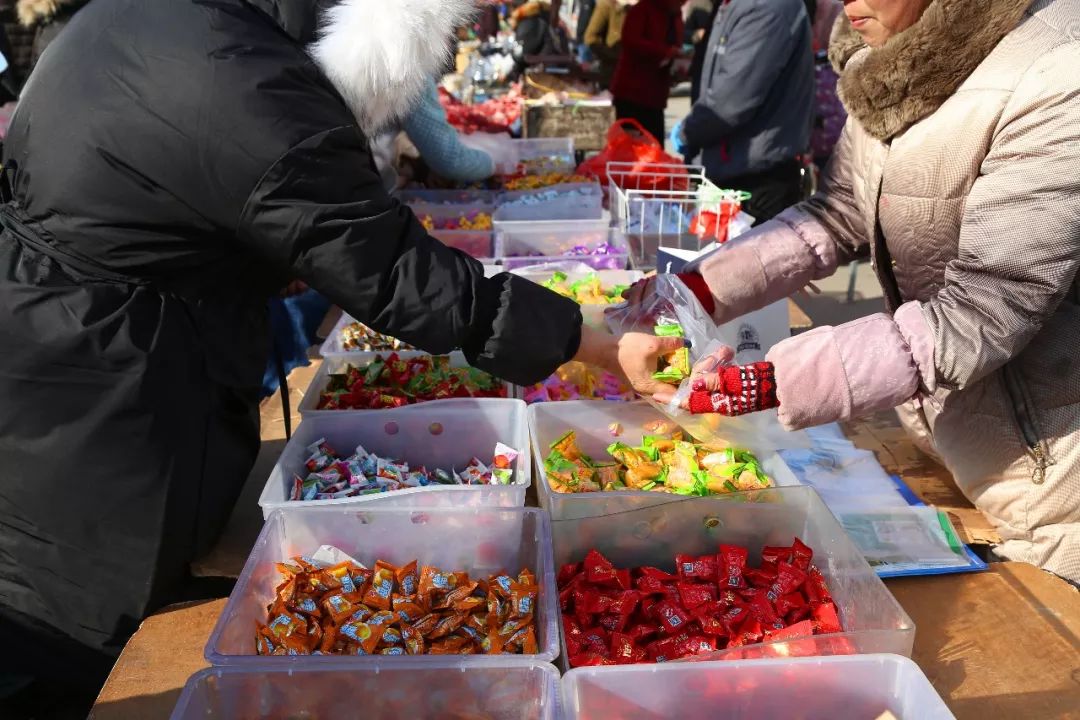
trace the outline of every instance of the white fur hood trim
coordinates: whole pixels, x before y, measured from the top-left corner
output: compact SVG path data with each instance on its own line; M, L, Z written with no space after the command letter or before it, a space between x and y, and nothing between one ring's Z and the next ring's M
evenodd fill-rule
M457 27L468 22L475 11L475 0L342 0L324 11L317 41L310 46L311 55L348 104L364 132L370 137L407 113L428 82L441 68L449 56L452 37Z

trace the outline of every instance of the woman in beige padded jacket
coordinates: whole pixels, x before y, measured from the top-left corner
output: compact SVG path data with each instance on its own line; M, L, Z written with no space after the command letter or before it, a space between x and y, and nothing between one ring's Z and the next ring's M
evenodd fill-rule
M896 407L917 442L945 463L966 495L996 523L1004 540L997 552L1008 559L1029 562L1076 582L1080 581L1080 296L1076 275L1080 257L1080 0L848 0L829 52L841 75L840 94L851 116L818 195L700 261L697 293L714 306L717 320L726 321L789 295L814 280L828 276L859 247L869 245L890 312L836 327L821 328L776 345L762 367L734 369L698 379L695 410L737 414L779 403L780 420L792 430Z

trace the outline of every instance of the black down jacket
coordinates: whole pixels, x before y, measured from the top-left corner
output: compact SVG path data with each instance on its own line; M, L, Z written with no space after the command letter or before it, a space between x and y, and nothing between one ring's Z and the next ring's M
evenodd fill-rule
M485 280L481 264L429 237L410 211L384 193L357 118L357 103L306 50L317 27L317 0L93 0L43 56L24 94L5 147L7 201L0 215L0 626L106 654L117 651L142 616L170 597L192 558L210 546L226 520L260 445L256 397L267 355L266 298L291 278L300 278L370 325L434 353L461 347L474 365L516 383L537 382L577 352L582 318L575 303L509 274ZM416 22L398 21L401 33L430 31L423 24L445 10L434 10ZM413 0L443 9L454 0ZM22 644L5 655L23 665ZM395 40L399 47L416 47L416 37Z

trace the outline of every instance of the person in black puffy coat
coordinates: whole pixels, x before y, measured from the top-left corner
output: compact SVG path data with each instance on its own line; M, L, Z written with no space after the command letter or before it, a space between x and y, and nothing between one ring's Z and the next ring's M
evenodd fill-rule
M576 303L507 273L486 280L480 263L430 238L410 211L385 194L369 154L368 137L404 113L443 61L453 29L470 18L468 0L94 0L78 13L44 54L24 94L5 147L0 244L0 606L0 633L9 643L0 670L101 674L145 615L175 597L192 559L213 545L260 448L257 400L267 352L266 299L293 279L302 280L372 327L434 353L461 348L474 365L515 383L537 383L571 357L626 371L642 392L652 392L648 370L670 341L630 335L615 340L584 327Z

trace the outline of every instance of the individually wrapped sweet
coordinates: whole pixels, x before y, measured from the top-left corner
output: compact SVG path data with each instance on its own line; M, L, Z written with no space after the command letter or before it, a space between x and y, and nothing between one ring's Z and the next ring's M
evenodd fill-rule
M402 460L380 457L367 452L363 447L358 447L355 455L347 458L335 458L330 454L330 462L324 470L308 474L304 479L295 475L290 491L290 501L328 500L364 496L379 493L441 485L467 484L472 485L513 485L514 475L513 465L519 456L519 452L500 442L495 449L492 467L488 467L476 458L471 458L464 470L459 473L441 468L430 470L423 466L413 468ZM321 440L319 453L333 452Z
M325 389L320 393L317 410L372 409L390 408L439 399L477 397L507 397L506 386L488 374L470 367L460 368L451 367L449 356L423 356L404 360L394 352L385 357L379 356L363 367L348 365L339 372L331 373Z
M515 653L537 654L533 617L539 590L533 574L526 568L516 578L505 576L471 580L465 572L447 572L427 565L418 572L416 561L400 566L377 560L373 572L335 548L325 545L310 558L298 557L276 566L284 577L268 610L267 622L256 629L255 650L258 655L305 655L309 654L384 655ZM496 601L489 612L493 588L506 589L505 601Z
M812 555L812 551L797 538L790 547L765 549L760 567L746 567L749 552L743 546L721 545L715 555L675 557L676 574L655 568L619 569L597 551L591 550L581 562L562 566L557 575L567 652L571 667L671 661L764 642L773 642L820 634L844 632L842 624L819 571L811 565L805 571L787 560ZM760 580L770 577L784 590L799 582L790 592L775 598L763 587L747 584L744 575ZM615 586L629 585L632 579L633 590L614 590Z
M685 439L680 431L663 428L670 431L671 435L648 435L643 438L641 446L633 447L621 442L612 443L606 450L615 463L600 461L582 454L576 443L576 435L571 431L552 444L544 465L547 480L552 491L561 493L606 492L625 490L651 491L693 496L704 496L772 486L771 481L750 454L744 451L736 451L732 454ZM746 459L739 467L750 469L753 482L739 487L727 477L714 477L701 464L708 457L736 457Z

